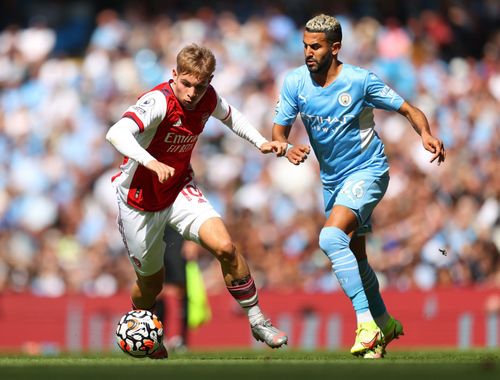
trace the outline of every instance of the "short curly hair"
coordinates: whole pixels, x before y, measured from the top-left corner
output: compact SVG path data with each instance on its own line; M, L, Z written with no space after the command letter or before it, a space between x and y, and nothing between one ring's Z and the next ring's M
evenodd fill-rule
M328 41L332 43L337 42L341 42L342 38L342 31L340 23L335 17L323 14L321 14L314 17L307 22L305 26L305 31L313 33L324 33Z

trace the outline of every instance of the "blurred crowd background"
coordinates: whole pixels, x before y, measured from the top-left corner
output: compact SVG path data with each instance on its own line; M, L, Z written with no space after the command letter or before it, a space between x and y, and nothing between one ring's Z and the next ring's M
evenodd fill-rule
M116 226L116 202L110 179L122 159L104 139L107 130L140 94L170 77L178 49L193 41L211 47L218 61L213 86L248 117L264 136L271 138L273 110L284 75L290 69L303 64L302 29L306 20L318 13L331 13L341 20L344 36L340 59L373 70L404 97L427 113L433 132L444 140L448 159L441 167L429 163L430 157L405 119L396 113L376 112L377 126L389 156L391 181L387 194L373 215L374 232L368 239L369 257L384 289L434 289L440 287L500 287L499 165L500 135L500 4L497 0L452 1L317 1L313 0L259 1L198 1L25 1L3 0L0 13L0 292L29 292L43 296L74 294L104 296L127 290L134 277ZM318 244L318 234L324 222L322 196L317 162L312 155L305 165L295 167L282 158L262 154L214 119L209 120L192 160L199 185L225 220L239 249L246 256L260 289L334 292L340 289ZM225 291L218 263L205 250L187 245L190 254L198 258L209 293ZM306 143L308 139L299 120L293 128L291 142Z

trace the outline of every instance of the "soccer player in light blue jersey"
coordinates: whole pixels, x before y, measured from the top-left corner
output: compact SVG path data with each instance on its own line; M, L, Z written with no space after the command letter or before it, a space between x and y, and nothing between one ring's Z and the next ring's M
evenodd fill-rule
M406 117L416 132L420 135L424 148L432 154L430 162L436 161L438 165L445 160L446 153L442 141L432 136L427 119L421 111L407 102L372 73L367 70L338 61L338 54L341 47L342 33L340 24L336 18L322 14L313 18L307 22L303 36L305 64L289 73L284 80L276 110L273 129L273 140L287 142L292 125L299 114L307 131L312 148L319 161L321 179L323 186L325 212L327 219L319 237L319 244L332 263L333 270L346 295L350 298L357 317L356 341L350 351L354 355L367 358L383 358L388 343L403 334L402 324L388 313L380 293L377 277L367 261L365 234L371 230L370 218L373 210L385 193L389 180L389 169L382 142L374 129L373 109L378 108L397 112ZM298 165L304 161L310 152L310 146L302 145L290 145L285 154L292 164Z

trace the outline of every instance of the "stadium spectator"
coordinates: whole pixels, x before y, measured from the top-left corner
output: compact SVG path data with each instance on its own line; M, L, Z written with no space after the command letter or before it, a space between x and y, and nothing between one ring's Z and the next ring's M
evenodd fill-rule
M262 12L259 1L241 8L240 2L226 2L223 13L215 6L193 11L187 1L149 14L133 1L111 12L118 42L105 47L90 42L93 31L107 24L92 11L103 7L87 1L48 7L14 7L1 14L0 45L0 255L0 292L24 292L39 288L42 271L37 256L50 249L58 262L44 295L59 295L63 283L65 292L97 296L127 290L136 277L129 264L117 229L107 227L115 225L116 201L108 180L121 159L102 138L108 128L135 99L135 95L168 78L165 67L173 67L176 51L187 42L197 42L211 47L220 61L213 83L223 96L240 109L263 134L267 134L278 89L288 69L301 64L301 28L290 29L319 8L294 2L285 2L285 11ZM450 286L500 286L500 264L476 277L477 258L469 253L488 243L490 255L497 258L500 245L500 179L498 175L500 130L500 40L496 25L500 13L494 1L476 1L467 11L468 18L453 10L453 22L442 2L433 2L426 7L409 2L399 2L395 13L384 6L374 10L366 2L339 2L325 4L328 9L342 3L345 10L339 18L346 33L341 58L380 73L383 79L426 113L433 131L442 137L447 149L447 161L439 176L427 176L427 157L420 155L421 143L398 115L375 112L376 125L391 164L389 189L372 216L377 233L367 238L370 262L383 288L405 289ZM267 160L209 119L191 160L198 180L215 209L224 216L228 229L253 270L254 279L261 289L301 289L326 292L341 291L316 240L322 225L322 203L315 160L297 168L281 160ZM226 292L216 260L202 250L199 259L208 293ZM476 205L470 210L469 239L457 248L452 238L462 198L472 198ZM36 49L36 63L19 44L21 34L25 31L38 32L47 53ZM377 51L391 33L411 44L396 55L378 59ZM94 30L62 28L76 18L80 25L95 25ZM293 128L291 139L298 142L308 141L302 128ZM475 43L466 45L457 33L466 33ZM278 40L271 37L279 25L286 25ZM392 71L393 67L405 67L404 78ZM388 22L396 13L400 24ZM88 38L86 49L80 50L83 38ZM53 32L56 36L56 45L51 52ZM265 206L269 200L275 205L271 210ZM428 12L440 17L434 22ZM446 257L437 248L445 248Z

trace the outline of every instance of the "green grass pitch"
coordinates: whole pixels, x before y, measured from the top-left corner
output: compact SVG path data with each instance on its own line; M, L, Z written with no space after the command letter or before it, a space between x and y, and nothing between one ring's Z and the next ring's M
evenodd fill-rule
M103 379L145 379L194 379L207 380L212 379L253 380L276 379L292 380L333 379L343 380L362 379L417 379L422 380L445 379L500 379L500 350L422 350L390 352L383 360L365 360L352 357L347 351L295 351L287 349L275 351L268 349L256 351L190 352L182 354L172 353L168 360L156 361L148 359L134 359L121 353L86 355L66 355L43 357L7 354L0 355L0 379L5 380L44 379L92 380Z

